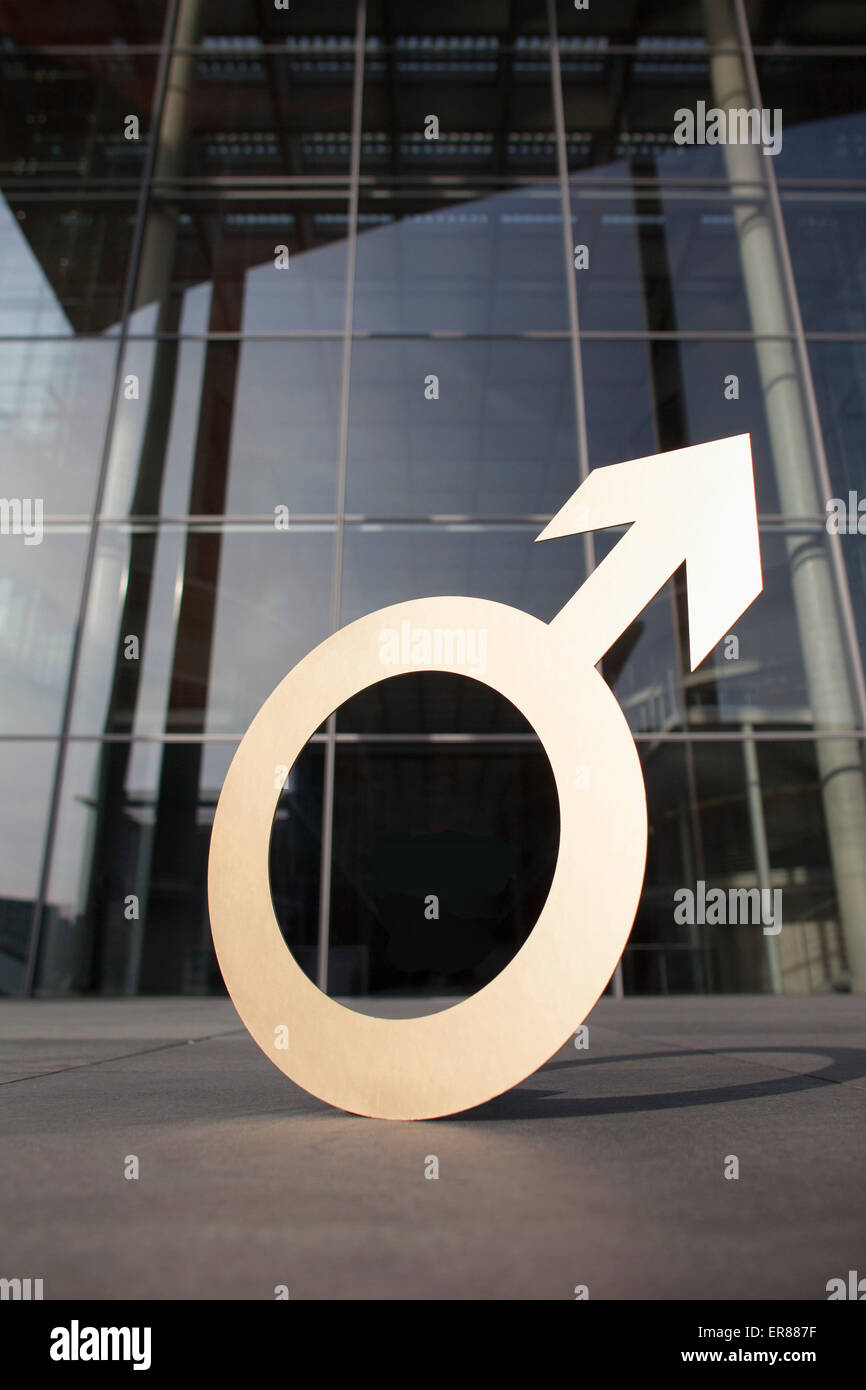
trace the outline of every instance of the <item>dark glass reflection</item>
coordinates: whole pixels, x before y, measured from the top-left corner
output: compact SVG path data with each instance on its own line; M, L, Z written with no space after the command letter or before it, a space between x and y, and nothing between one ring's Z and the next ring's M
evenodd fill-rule
M775 172L780 179L805 180L862 179L866 153L866 101L863 85L863 58L856 56L768 54L755 59L764 107L781 109L784 114L784 137L781 152L774 158ZM866 38L865 29L858 40L862 44Z
M866 333L866 261L864 257L863 230L866 223L866 199L862 193L846 193L843 199L819 192L786 192L782 202L786 229L805 331L826 333ZM866 132L864 128L860 143L862 151L860 178L866 168Z
M751 325L743 281L732 201L709 190L698 197L668 185L653 193L640 190L604 195L582 187L580 178L572 180L572 224L575 243L588 248L589 270L576 272L581 331L617 331L629 329L700 332L750 330ZM658 299L670 297L668 322L659 322Z
M229 48L241 38L256 39L270 46L298 35L314 43L317 37L324 41L336 37L343 38L354 34L357 8L355 0L331 0L311 6L293 5L290 9L278 10L272 6L264 7L256 0L201 0L201 35L221 40Z
M437 35L387 31L383 41L373 38L367 48L363 110L362 172L394 177L412 175L426 176L471 171L480 178L500 178L504 175L534 176L555 174L556 162L549 48L546 38L513 34L502 37L483 33Z
M549 763L539 748L409 744L338 745L335 797L333 895L329 965L329 993L472 994L507 966L535 923L551 884L558 844L558 802Z
M776 951L785 994L805 994L845 987L846 971L820 796L820 782L813 743L755 743L757 797L749 798L743 746L738 744L641 744L640 751L646 785L650 830L645 883L635 923L623 960L625 993L762 992L771 988L769 952ZM782 928L776 936L765 935L760 923L719 924L675 921L675 894L684 887L697 894L699 881L709 890L753 890L761 885L756 859L756 839L762 831L767 835L771 875L768 891L781 893Z
M517 709L480 681L442 672L409 673L380 682L359 693L340 707L337 713L337 727L340 732L351 731L379 735L458 734L493 735L503 733L518 735L535 742L536 736Z
M209 193L196 197L174 197L161 189L153 194L150 220L163 231L151 257L145 249L137 292L138 313L131 326L134 333L152 334L162 315L162 331L267 333L342 330L345 318L346 243L348 208L346 194L313 188L266 194L248 193L241 197Z
M755 45L792 44L805 47L824 45L862 45L866 39L866 17L860 0L837 0L831 5L814 3L814 0L786 0L785 4L771 5L753 3L747 6L751 35Z
M74 334L117 332L120 325L136 203L131 199L54 191L37 194L8 188L0 202L0 335L19 337L70 337Z
M866 388L866 344L854 342L810 343L810 354L829 468L833 497L824 501L832 513L841 503L845 519L840 541L851 591L853 612L859 635L861 653L866 654L866 517L858 508L866 495L866 416L863 405Z
M8 791L0 800L0 996L20 994L24 989L34 910L38 891L45 826L49 812L55 751L52 743L17 740L13 742L0 742L0 784Z
M267 46L267 36L234 39L205 35L196 52L189 108L184 174L198 179L217 176L272 177L349 174L354 47L350 37L339 45L285 32L274 37L289 53Z
M150 136L157 62L156 56L126 53L120 45L115 54L16 52L5 49L0 56L0 78L4 93L4 118L0 128L0 167L6 176L25 179L50 176L71 182L80 179L109 179L122 185L139 181ZM127 118L135 117L135 127Z
M213 814L235 746L231 744L78 743L71 747L58 827L58 839L40 950L38 986L41 993L65 992L183 994L222 993L223 987L211 941L206 892L207 858ZM298 759L278 805L271 841L272 888L277 916L298 949L316 940L321 822L322 747L311 744Z
M123 0L122 6L102 0L80 0L73 6L65 0L42 0L37 7L28 0L4 0L0 17L0 34L9 46L108 45L120 41L129 45L154 43L161 39L167 0Z
M556 0L557 27L561 34L595 37L602 36L612 45L632 44L642 38L650 42L667 43L674 49L678 40L703 38L704 26L700 0L680 0L674 5L668 0L607 0L604 6L590 6L584 10L576 10L572 0Z

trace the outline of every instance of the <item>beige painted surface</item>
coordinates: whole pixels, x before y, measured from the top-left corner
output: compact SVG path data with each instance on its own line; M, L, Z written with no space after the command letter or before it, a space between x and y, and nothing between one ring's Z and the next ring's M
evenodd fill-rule
M631 529L550 625L498 602L456 596L414 600L374 612L336 632L301 661L275 689L249 727L227 774L214 820L209 863L209 900L214 945L227 988L251 1036L282 1071L315 1096L351 1112L391 1120L431 1118L471 1108L507 1090L546 1062L585 1018L609 981L628 938L642 887L647 839L645 791L636 749L620 707L594 665L684 559L687 563L692 667L696 666L761 589L761 573L749 437L744 436L595 470L538 539L634 521ZM479 678L513 703L535 728L552 766L560 805L560 851L550 892L532 933L508 966L479 993L441 1012L416 1019L384 1019L357 1014L324 995L300 969L282 939L270 896L268 856L272 823L281 789L275 767L291 767L308 740L329 714L362 689L406 670L445 670ZM413 632L486 633L486 671L454 661L454 651L398 666L382 665L383 633L408 621Z

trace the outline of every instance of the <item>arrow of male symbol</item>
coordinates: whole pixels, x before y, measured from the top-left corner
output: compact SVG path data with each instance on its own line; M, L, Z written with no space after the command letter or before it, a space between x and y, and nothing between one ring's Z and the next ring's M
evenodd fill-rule
M584 657L594 666L684 560L687 576L690 669L694 670L763 589L750 435L742 435L594 469L536 539L540 541L632 523L629 530L549 624L552 630L572 633Z

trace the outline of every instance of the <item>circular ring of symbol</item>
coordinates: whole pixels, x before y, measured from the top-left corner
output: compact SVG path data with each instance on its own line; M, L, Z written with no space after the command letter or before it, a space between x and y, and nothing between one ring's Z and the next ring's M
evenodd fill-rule
M246 1029L277 1067L309 1093L346 1111L379 1118L420 1119L455 1113L481 1104L528 1077L566 1042L603 992L624 949L641 891L647 846L646 798L636 747L618 702L594 667L581 660L579 645L523 611L486 600L444 597L409 601L369 614L339 630L302 659L269 696L248 728L229 769L214 817L209 864L209 901L214 945L225 983ZM361 1014L326 996L303 972L284 942L273 908L269 876L270 836L280 791L274 767L291 767L308 740L334 710L368 686L410 670L447 670L479 679L513 703L531 723L550 760L560 804L560 846L554 876L538 921L507 967L477 993L438 1013L409 1019L385 1019ZM409 621L412 632L486 633L486 665L483 673L465 662L424 660L395 667L383 665L381 634Z

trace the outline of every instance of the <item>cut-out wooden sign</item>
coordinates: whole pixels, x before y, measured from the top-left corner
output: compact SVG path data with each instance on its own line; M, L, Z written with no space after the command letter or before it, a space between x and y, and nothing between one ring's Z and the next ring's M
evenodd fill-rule
M699 664L761 591L762 579L750 439L743 435L593 470L538 537L538 541L630 523L629 529L550 624L499 602L456 596L412 600L376 611L340 629L309 653L277 686L252 721L229 768L214 817L209 860L209 905L214 946L226 986L248 1031L277 1067L308 1092L344 1110L371 1117L417 1119L447 1115L478 1105L512 1087L545 1063L575 1032L604 990L627 943L642 888L647 844L646 794L637 751L623 712L595 665L684 560L686 565L691 670ZM270 833L281 788L274 780L275 764L290 768L309 739L331 713L358 692L405 670L446 670L480 679L515 705L534 728L549 758L560 803L560 843L554 878L539 918L525 943L507 966L477 994L431 1016L394 1020L361 1015L325 995L302 971L283 940L272 903L269 876ZM386 660L383 633L408 633L399 665ZM484 663L479 663L479 635L484 633Z

